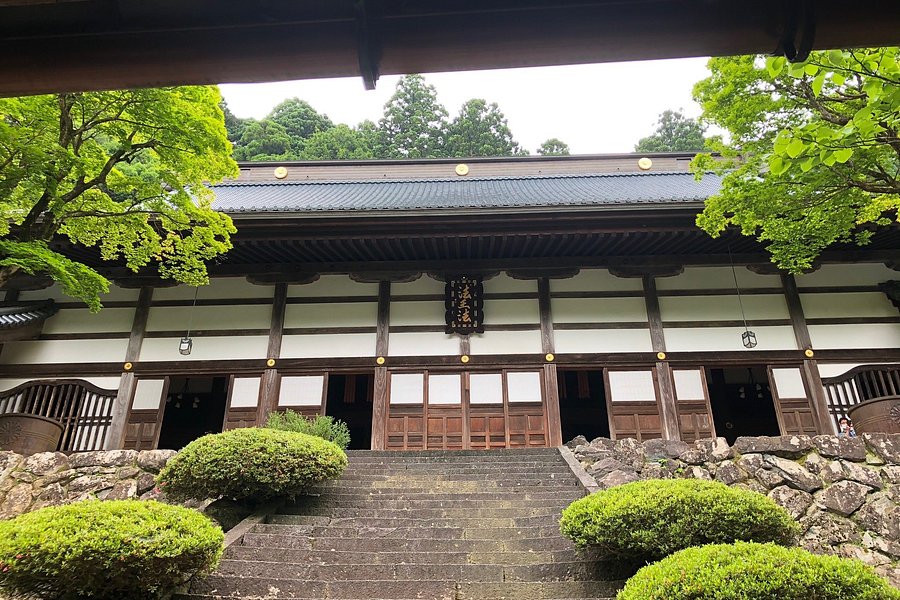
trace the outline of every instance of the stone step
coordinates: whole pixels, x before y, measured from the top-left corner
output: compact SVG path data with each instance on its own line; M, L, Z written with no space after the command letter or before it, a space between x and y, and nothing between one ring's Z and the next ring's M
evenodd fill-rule
M457 517L474 518L512 518L546 516L554 516L559 517L562 508L554 506L530 508L515 507L511 508L483 508L461 507L435 508L382 508L374 505L369 507L351 508L347 506L341 506L331 507L326 504L316 504L307 506L293 507L287 507L279 511L282 514L320 515L344 518L366 517L375 518L400 518L413 517L423 519L444 519Z
M249 533L281 535L290 536L357 538L393 538L414 539L418 538L439 539L504 540L528 538L533 539L560 537L559 526L519 528L484 528L468 529L460 527L428 527L420 528L400 527L368 528L307 525L293 525L265 523L255 525Z
M554 461L528 462L513 462L508 464L493 462L447 463L432 462L418 463L370 462L371 463L353 461L349 463L347 470L369 470L373 472L386 471L410 471L433 472L464 472L475 471L482 472L502 467L506 471L555 471L568 466L561 460Z
M418 458L454 460L464 457L477 457L481 460L486 461L516 459L526 456L532 457L537 456L552 456L559 457L559 451L555 448L513 448L489 450L478 449L470 450L408 450L404 451L382 450L348 450L347 454L351 459L369 457L386 457L399 462Z
M509 552L570 550L575 547L572 542L560 536L553 537L533 538L526 537L514 539L497 540L481 539L430 539L422 537L408 538L373 538L317 537L249 532L243 538L244 545L272 548L292 548L316 550L333 550L369 552L419 552L423 553L438 552Z
M317 514L309 511L326 509L335 510L407 510L476 509L496 509L519 510L524 514L528 511L536 508L561 510L571 504L571 500L545 500L541 501L516 499L475 500L461 499L439 500L385 500L363 496L338 500L330 496L299 499L294 503L283 507L279 512L291 514Z
M413 489L422 491L452 489L456 486L468 484L472 489L482 491L488 489L516 487L536 487L540 488L571 487L578 485L578 481L571 475L551 475L546 478L532 476L526 477L510 477L485 474L474 477L452 475L440 478L424 477L415 477L406 475L388 476L349 476L319 484L311 489L358 488L372 487L376 488Z
M575 549L561 550L501 552L487 551L430 552L426 553L418 551L367 551L341 550L317 550L298 547L280 547L244 545L228 547L224 557L230 560L251 562L260 561L270 561L277 551L278 562L302 564L303 563L318 563L330 565L347 564L476 564L529 565L580 561L582 556Z
M287 563L282 561L246 561L223 559L220 564L217 574L225 576L256 577L262 578L276 574L279 578L302 579L323 581L362 580L454 580L460 582L547 581L593 581L605 576L595 562L577 561L532 565L418 563L414 564L342 564Z
M489 582L457 582L453 580L429 580L321 581L301 579L262 577L235 577L216 575L191 585L191 595L175 597L184 600L191 598L213 597L228 598L257 597L269 599L298 599L371 600L375 599L392 600L422 599L437 600L541 600L559 598L588 598L597 599L614 597L621 583L616 581Z
M337 500L363 498L361 497L383 500L432 500L436 501L453 500L484 501L513 499L538 502L550 500L559 500L564 501L573 500L583 497L586 493L582 488L565 486L558 489L518 490L507 490L480 492L416 492L412 493L383 488L348 491L341 488L333 488L321 494L309 492L297 497L297 501L303 501L307 498L327 498Z
M457 526L471 529L478 528L508 528L540 526L544 527L558 525L559 515L547 515L534 517L500 518L474 518L452 517L423 519L411 517L399 518L345 517L321 515L287 515L277 514L270 517L268 522L293 525L328 525L348 527L411 527L420 528Z

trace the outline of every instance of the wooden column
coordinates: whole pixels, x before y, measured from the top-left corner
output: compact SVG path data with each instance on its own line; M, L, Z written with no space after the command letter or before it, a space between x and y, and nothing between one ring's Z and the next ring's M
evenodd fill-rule
M659 406L663 439L681 440L681 435L673 379L670 367L666 360L661 359L656 362L654 368L659 390ZM648 317L653 353L666 353L666 344L654 275L644 274L642 278L645 302Z
M386 430L389 408L389 400L387 388L387 368L380 366L375 368L373 399L373 412L371 446L372 450L384 450L386 445ZM376 356L387 358L389 351L390 304L391 296L391 281L379 281L379 287L376 332Z
M136 380L133 372L123 372L120 379L117 395L112 408L110 428L107 435L105 449L109 450L123 448L125 439L125 433L131 401L136 385ZM140 291L124 362L129 363L134 363L138 361L146 331L146 327L152 302L153 288L149 286L143 286Z
M831 434L836 432L834 423L830 416L824 389L816 360L808 356L807 351L813 351L812 344L802 305L794 276L790 274L782 274L781 279L798 348L804 351L804 356L802 372L806 386L809 391L811 407L814 415L819 433L824 434Z
M545 389L544 393L548 426L548 442L550 446L559 446L563 444L561 428L557 367L555 363L550 362L544 366L544 373ZM542 352L546 355L555 353L555 347L552 317L550 287L549 278L545 277L537 278Z
M281 282L275 284L267 350L267 359L274 359L276 363L276 368L267 368L262 375L256 420L257 425L262 425L266 420L269 412L277 406L278 380L277 361L280 357L282 343L287 295L288 283Z

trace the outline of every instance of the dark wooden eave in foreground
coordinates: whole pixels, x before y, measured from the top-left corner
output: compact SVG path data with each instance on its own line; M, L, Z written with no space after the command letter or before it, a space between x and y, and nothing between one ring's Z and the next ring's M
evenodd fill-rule
M4 342L38 338L40 334L45 320L58 312L58 308L53 300L33 302L0 302L0 343Z
M777 52L791 56L812 48L900 45L900 1L872 0L851 9L844 0L373 0L271 0L265 3L242 0L71 0L59 2L40 0L0 0L0 96L79 90L229 82L251 82L330 77L361 76L370 89L381 74L451 71L683 57Z

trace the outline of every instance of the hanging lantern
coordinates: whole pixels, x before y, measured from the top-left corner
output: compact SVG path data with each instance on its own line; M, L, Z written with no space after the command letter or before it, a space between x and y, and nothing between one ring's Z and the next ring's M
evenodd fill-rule
M187 330L185 336L181 338L179 345L179 353L182 355L190 355L192 348L192 339L190 335L194 310L196 306L197 298L200 287L196 287L193 301L190 310Z
M758 343L757 341L756 334L748 329L742 334L742 342L744 347L750 349L756 347Z
M192 337L185 336L180 340L179 347L179 353L182 355L190 355L192 348Z

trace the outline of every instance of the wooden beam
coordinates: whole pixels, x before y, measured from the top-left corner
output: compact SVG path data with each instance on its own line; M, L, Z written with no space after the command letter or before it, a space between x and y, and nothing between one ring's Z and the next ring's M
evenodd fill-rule
M389 347L390 315L391 291L391 281L384 280L379 282L378 295L377 321L376 326L376 347L375 352L377 357L388 357Z
M540 325L542 345L542 351L546 354L555 352L554 333L554 327L552 319L550 285L548 277L542 277L538 279L538 294L540 318Z
M387 426L387 421L389 413L389 400L387 386L387 367L376 367L374 375L373 414L371 448L374 450L382 450L386 448Z
M266 368L261 377L261 386L258 404L256 421L258 426L265 423L269 412L277 406L278 400L278 365L284 332L284 324L287 299L288 284L284 282L276 283L274 288L267 351L267 360L275 360L275 368L270 367Z
M665 357L666 345L662 319L654 275L644 274L642 278L645 302L648 317L652 347L658 358L654 365L659 392L659 405L663 436L665 439L680 440L681 436L672 372L668 362L664 359L659 359L660 354Z
M810 403L816 422L816 427L819 433L826 434L835 433L834 424L829 412L826 395L817 364L810 354L813 350L808 327L794 276L783 272L781 279L796 341L799 348L804 351L803 367L801 371L811 396Z

